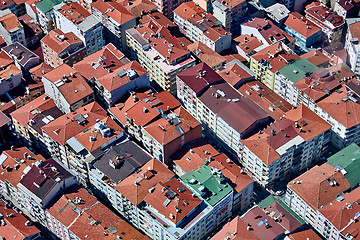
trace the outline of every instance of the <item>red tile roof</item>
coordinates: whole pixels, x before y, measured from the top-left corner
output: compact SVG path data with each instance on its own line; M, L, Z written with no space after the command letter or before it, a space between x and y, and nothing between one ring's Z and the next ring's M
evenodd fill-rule
M65 50L69 47L74 44L83 44L82 40L77 37L73 32L65 33L64 33L59 29L55 29L51 31L46 35L46 36L41 39L41 42L58 54Z
M203 43L199 41L198 41L187 46L188 50L192 52L200 61L206 63L209 67L214 68L214 67L219 65L219 67L225 63L226 59L222 56L216 52L211 49Z
M322 52L315 49L309 52L302 55L301 54L301 58L305 58L306 59L312 63L316 66L320 67L320 66L325 64L327 65L323 67L327 67L328 64L330 60L330 58L329 58L322 53Z
M356 23L349 24L348 28L351 34L351 37L357 39L355 38L360 39L360 22L354 22Z
M321 240L321 238L311 229L306 230L292 233L291 233L287 236L291 239L289 240Z
M151 12L156 10L157 8L157 6L152 2L148 0L119 0L116 2L119 2L121 4L136 17L140 17L141 16L145 13Z
M322 165L314 167L298 177L288 184L288 188L292 190L295 193L313 209L316 210L315 211L328 204L337 198L338 194L343 192L351 187L349 183L341 172L335 171L334 167L326 163ZM337 184L330 184L335 181Z
M97 102L92 102L81 108L75 111L60 117L51 122L42 128L43 132L45 132L48 136L62 145L66 144L66 141L83 131L87 129L95 124L97 119L103 120L101 119L107 118L106 111L102 108L100 106ZM77 123L74 117L78 114L87 115L86 124L81 125Z
M238 47L240 47L245 53L249 53L259 47L263 45L264 45L257 37L246 34L244 34L235 38L234 40Z
M253 230L247 230L248 228L248 224L242 220L239 216L236 216L232 221L225 224L224 225L221 230L214 235L211 239L212 240L226 239L233 240L259 240L262 239L258 236L256 234Z
M9 32L10 31L15 29L20 30L18 29L24 28L18 20L15 14L11 13L8 14L1 17L0 18L0 22L2 26L5 30Z
M43 75L43 77L53 83L58 82L56 83L62 82L63 84L57 87L58 89L69 104L71 105L80 101L84 98L89 96L89 95L93 94L93 90L91 88L85 80L81 75L81 74L71 67L66 64L64 64Z
M239 65L236 63L235 63L222 70L217 72L222 78L234 87L237 88L240 83L244 80L248 80L254 77L251 74Z
M108 18L110 18L117 23L117 24L122 25L131 20L135 18L135 16L130 12L120 3L113 1L96 1L91 4L93 9L94 8L99 11Z
M165 182L174 177L174 174L163 164L154 159L148 162L142 167L140 171L131 175L115 186L115 189L123 195L127 199L132 202L136 206L141 203L149 192L149 189L155 186L160 182Z
M81 22L91 14L78 3L76 2L67 2L69 3L65 3L59 10L58 8L58 12L68 19L70 21L75 24L77 24Z
M321 31L321 29L314 24L310 21L309 21L304 17L298 13L296 12L292 12L294 13L290 13L288 18L287 19L284 24L292 29L306 38L307 38Z

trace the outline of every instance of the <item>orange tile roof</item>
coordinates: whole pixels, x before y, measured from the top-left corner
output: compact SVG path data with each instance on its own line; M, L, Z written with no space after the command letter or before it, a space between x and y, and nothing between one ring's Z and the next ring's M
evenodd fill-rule
M233 187L234 190L239 193L254 182L251 177L246 174L241 168L232 161L224 154L220 154L211 158L214 159L206 165L210 166L208 167L213 167L221 171L221 172L225 177L229 179L231 187Z
M153 11L155 12L150 12L144 15L143 14L139 20L141 24L144 24L150 21L151 21L159 27L162 26L166 26L166 28L175 27L176 27L176 24L175 24L165 16L161 13L157 11Z
M131 69L135 71L139 77L143 76L143 75L147 74L147 72L138 62L134 61L132 61L125 65L120 67L120 68L114 70L114 71L103 76L98 78L97 80L107 91L111 92L119 88L132 81L127 74L121 77L117 74L121 71L125 71L125 72Z
M216 0L221 3L221 5L226 7L227 8L231 10L236 7L243 4L246 4L246 1L244 0L233 0L235 1L229 0Z
M348 92L345 87L338 89L342 92L335 92L330 95L316 104L323 110L331 116L337 121L347 128L350 128L360 123L360 105L350 100L342 101L348 97Z
M354 38L360 39L360 22L356 22L351 24L348 26L348 28L351 34L351 37Z
M263 45L264 45L257 37L246 34L242 35L241 35L235 38L234 40L238 47L239 47L246 53L248 53Z
M63 33L60 29L55 29L51 31L44 37L41 40L44 44L58 54L65 50L66 49L70 46L74 44L82 44L83 42L72 32L67 33Z
M76 2L67 2L69 3L65 3L58 11L60 13L70 21L75 24L81 23L83 20L89 16L91 14L78 3Z
M135 16L130 12L121 4L117 2L111 1L96 1L91 4L93 8L94 8L101 12L102 14L111 19L120 25L122 25L131 20L135 18Z
M75 103L92 94L93 94L93 90L91 88L85 80L81 75L81 74L71 67L66 64L64 64L43 75L43 79L44 78L55 84L55 82L62 82L63 84L57 87L58 89L69 104L71 105ZM63 79L65 75L66 79Z
M67 114L56 119L43 127L42 128L43 132L45 132L48 136L62 145L66 144L66 141L92 126L95 124L97 119L103 120L102 119L106 118L106 111L102 108L100 106L97 102L92 102L81 108L73 112ZM86 121L87 123L83 125L78 124L74 119L74 116L78 114L87 115Z
M303 16L296 12L292 12L294 13L290 13L287 19L284 24L286 25L300 34L306 38L307 38L321 31L321 29L314 24L310 21L309 21Z
M288 184L288 188L290 189L300 197L304 201L315 211L328 204L337 198L338 194L352 187L341 172L335 171L334 167L326 163L322 165L314 167L298 177ZM332 182L336 180L336 184L331 185L330 182Z
M321 238L311 229L307 229L307 230L291 233L287 236L291 239L289 240L321 240Z
M121 51L116 48L113 44L109 43L109 44L105 46L100 50L86 57L82 60L74 65L73 68L77 70L83 76L89 81L93 76L97 79L109 73L109 71L112 72L130 62Z
M56 107L56 106L53 100L49 98L46 98L45 94L43 94L43 95L37 98L25 105L11 113L12 118L14 119L27 129L29 121L35 117L37 115L49 109Z
M192 52L201 61L205 63L212 68L218 65L222 65L225 63L226 59L222 56L213 50L211 49L203 43L199 41L198 41L187 46L187 49Z
M175 178L165 182L161 182L157 183L153 190L145 196L144 201L150 205L154 208L160 213L174 223L177 224L187 216L190 212L195 210L202 202L202 200L195 196L193 196L193 192L191 191L185 186L176 179ZM177 195L173 199L166 197L170 194L174 193ZM170 200L169 204L165 206L163 204L166 200ZM175 217L173 218L170 217L171 213ZM183 189L185 191L179 191L179 189ZM165 186L167 188L164 190Z
M53 68L48 65L44 62L42 62L42 63L30 69L29 72L32 78L33 79L38 81L41 82L41 79L43 75L51 71Z
M124 7L134 15L136 16L134 17L139 17L143 15L143 13L146 13L154 11L158 8L157 7L155 4L148 0L118 0L117 2L121 3Z
M6 52L2 51L0 53L0 66L4 67L9 65L10 64L14 62L14 61Z
M206 141L204 139L200 139L189 143L185 145L170 157L174 164L178 166L186 173L192 170L196 171L200 166L204 165L206 161L209 161L209 158L219 155L220 153L214 148Z
M292 105L280 96L267 88L264 84L258 81L250 81L238 87L238 91L251 99L268 112L270 116L274 119L279 119L287 112L292 109Z
M260 240L260 239L256 234L254 231L251 231L247 230L248 226L248 224L243 221L239 216L236 216L232 221L225 224L224 225L220 231L215 234L211 239L212 240L226 239L233 240Z
M322 53L322 52L315 49L309 52L302 55L301 54L301 58L305 58L306 59L312 63L316 66L318 66L318 67L323 64L327 63L328 64L330 60L330 58L329 58Z
M154 159L152 159L143 166L140 171L131 175L115 186L115 189L122 194L122 195L136 206L141 203L149 192L149 189L155 186L160 182L165 182L174 177L174 174L163 164Z
M46 159L40 155L36 155L27 148L16 143L14 150L9 149L2 152L2 154L7 157L1 166L5 167L0 169L0 180L4 182L7 181L13 185L16 188L21 179L21 176L24 174L23 171L27 166L31 167L34 162L39 161L43 161ZM4 168L9 165L9 171ZM29 157L25 158L25 153L27 153ZM20 166L15 167L16 163ZM21 162L22 159L25 162Z
M240 66L237 64L235 63L218 72L219 75L226 81L234 87L238 87L238 85L242 80L252 78L253 76L251 75Z
M306 141L308 141L331 128L331 125L329 124L301 103L298 107L287 112L285 117L278 120L264 130L264 132L258 133L247 139L241 141L244 145L268 166L275 161L279 159L281 155L276 150L294 138L299 136ZM273 129L275 131L275 135L271 134Z
M22 28L24 28L18 20L15 14L11 13L10 13L4 16L0 17L0 24L4 27L6 31L10 31L15 29L18 30Z
M13 77L14 76L22 72L19 68L17 68L15 64L9 64L11 65L7 65L4 69L0 70L0 79L10 79L12 73Z

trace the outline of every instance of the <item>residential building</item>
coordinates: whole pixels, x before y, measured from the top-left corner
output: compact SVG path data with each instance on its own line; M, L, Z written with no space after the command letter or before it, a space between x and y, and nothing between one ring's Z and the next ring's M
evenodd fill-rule
M200 196L204 201L212 207L212 219L209 219L208 224L212 224L214 228L219 225L223 221L230 217L232 212L233 204L233 198L234 191L226 177L222 173L220 170L205 165L194 171L192 170L180 177L183 182L195 193Z
M44 57L44 61L50 66L54 68L58 67L63 64L66 64L72 67L75 63L83 59L86 54L86 49L83 42L72 32L64 34L60 29L54 29L47 34L41 41L41 46Z
M1 70L0 71L1 82L0 83L0 95L4 94L10 90L17 87L21 85L21 83L23 75L22 71L18 68L13 59L9 56L3 51L1 51L0 54L0 62L1 66L3 66Z
M330 58L323 54L321 51L315 49L311 51L302 55L301 56L301 57L306 59L310 62L316 66L320 68L328 68L329 66L329 64Z
M288 63L294 60L299 59L299 56L287 51L290 49L284 49L284 45L280 43L276 43L265 48L250 57L250 70L255 73L255 78L265 84L269 89L274 90L274 86L276 77L276 73L284 66Z
M252 33L251 35L247 34L243 34L233 39L236 45L236 47L237 53L246 59L246 61L250 61L250 57L262 49L268 46L267 42L264 43L255 36Z
M240 93L249 98L262 108L267 111L271 118L277 120L284 116L288 111L292 109L292 105L280 96L266 87L265 85L258 81L254 80L253 81L249 81L242 84L237 87L237 89Z
M348 18L354 18L359 16L359 11L360 7L359 5L356 1L352 0L340 0L335 2L334 10L337 14L345 19Z
M14 145L9 149L5 149L0 156L0 164L5 167L1 169L0 178L0 183L1 193L5 198L9 200L17 207L21 209L25 212L27 212L26 204L26 200L22 194L19 190L17 185L21 180L22 175L26 174L32 166L32 164L39 163L45 159L40 155L36 155L27 148L18 144L16 146Z
M303 240L308 238L310 239L317 240L321 240L321 239L315 231L311 229L307 229L302 231L291 233L284 238L284 240Z
M317 26L313 23L298 13L294 12L295 13L290 13L288 18L287 19L284 24L285 26L285 31L294 37L299 46L305 49L310 49L317 46L322 39L322 32L321 28Z
M11 113L11 115L15 132L29 143L34 144L39 147L46 151L48 150L45 145L41 128L49 123L54 120L63 115L59 108L57 107L52 99L47 98L43 95Z
M159 93L155 93L150 90L141 91L139 90L129 95L125 95L124 99L109 110L111 115L127 129L129 134L142 143L147 151L155 158L161 162L169 164L169 157L178 149L185 144L201 137L201 124L182 107L180 103L168 91L163 91Z
M41 28L32 18L32 17L27 14L24 14L18 18L20 22L23 26L25 35L26 45L29 49L35 49L39 46L41 38L42 39L44 35L44 34Z
M248 228L248 224L239 217L241 216L237 216L228 223L224 224L224 225L211 239L211 240L224 239L234 240L241 239L256 240L260 240L261 238L253 231L247 230Z
M261 43L269 45L273 45L275 43L281 42L287 46L291 49L295 49L295 38L290 35L275 25L272 21L265 18L260 18L256 17L241 25L241 35L246 35L255 36Z
M181 176L188 172L192 170L196 171L198 168L211 161L211 157L212 158L220 154L216 149L209 144L207 140L203 139L198 139L187 144L182 147L173 154L170 158L170 163L169 167L176 175Z
M329 64L332 66L341 65L342 63L347 61L347 50L345 49L344 48L342 43L338 42L339 43L335 43L321 49L322 53L328 57L330 58L330 60Z
M143 88L150 87L150 83L148 77L147 71L136 61L132 61L111 72L111 71L103 76L93 80L94 88L95 91L100 98L104 100L103 103L108 107L112 106L128 92L134 90L138 88Z
M254 181L237 165L224 154L219 154L219 155L212 157L210 161L206 165L212 168L216 172L221 172L222 175L228 179L228 181L233 188L233 196L232 211L237 212L246 210L253 203L254 185Z
M255 80L254 73L242 63L238 60L234 60L229 62L225 65L225 68L217 72L223 79L235 88L237 89L244 83L250 81Z
M266 12L269 19L270 18L278 27L282 27L284 22L288 17L290 12L286 7L286 6L280 3L276 3L266 8L265 9Z
M281 0L280 2L285 5L288 9L294 12L303 12L306 4L307 2L304 0ZM265 0L264 2L266 2Z
M131 239L138 240L143 239L144 236L129 224L119 217L85 190L81 188L76 188L69 191L65 192L57 201L45 209L45 211L48 229L54 233L58 237L63 240L68 239L84 239L89 238L102 240L103 239Z
M168 1L161 0L157 0L152 2L156 5L158 11L162 13L165 16L170 19L173 19L173 12L178 6L187 1L183 0L178 1L170 0L172 1L166 0Z
M22 70L24 77L28 76L29 74L29 70L34 67L40 64L41 60L39 56L34 53L27 48L22 45L18 42L9 45L0 49L4 52L14 60L15 64L18 68L18 69Z
M53 159L48 159L48 160L34 164L32 167L28 167L17 186L18 190L22 194L24 199L25 207L29 212L32 217L44 225L46 224L45 214L44 210L50 203L60 192L65 190L76 183L76 179L68 170Z
M177 75L178 97L188 111L197 119L201 122L206 134L213 140L228 150L232 155L237 156L240 150L239 145L240 139L244 139L259 131L270 122L270 118L267 112L261 108L251 100L237 91L229 84L224 81L222 77L204 63L200 63L194 67L182 73ZM246 120L242 119L246 116Z
M136 17L123 6L122 4L115 1L108 1L104 2L96 1L91 4L91 13L103 24L104 28L104 37L106 43L111 43L117 48L123 51L126 51L126 30L132 28L136 26Z
M223 25L226 31L231 33L235 36L240 35L240 23L244 20L248 10L247 5L247 1L243 0L231 1L221 1L217 0L215 1L208 1L210 4L210 11L205 8L207 12L212 13L215 18ZM194 2L200 2L198 0Z
M41 80L43 75L47 73L53 69L48 65L46 63L42 62L42 63L34 67L29 70L29 77L25 79L23 77L23 83L22 83L26 90L26 97L28 97L30 101L40 96L45 93L44 86Z
M330 140L330 130L331 126L308 108L303 105L299 105L298 107L287 112L285 116L274 122L269 127L247 139L241 140L241 150L240 161L247 170L250 175L260 184L271 189L278 182L304 171L319 161L321 152L325 151Z
M104 45L103 28L101 21L96 18L95 15L92 15L82 7L79 3L75 2L71 2L67 3L62 3L58 5L54 8L54 13L56 25L62 32L66 33L73 32L83 42L86 47L88 56L89 55L98 51L101 50Z
M44 32L46 34L52 30L53 30L56 25L55 26L54 6L55 6L61 3L63 1L57 0L41 0L43 1L34 2L34 3L36 7L34 10L36 10L35 13L38 20L39 24Z
M178 25L182 33L192 41L195 42L200 41L213 50L218 53L231 48L231 34L222 28L223 26L217 22L217 20L212 14L208 13L203 9L194 2L186 2L177 7L174 11L174 23Z
M136 144L128 139L123 140L125 141L118 143L93 163L91 165L89 172L90 183L94 191L100 196L107 201L116 209L118 208L114 187L138 170L152 159L149 155Z
M318 210L325 206L340 196L345 191L351 188L351 186L343 174L337 170L333 166L326 164L319 166L315 166L300 176L296 178L287 185L287 189L285 197L285 201L288 206L304 220L311 225L315 227L318 219Z
M156 14L160 12L156 11L158 9L156 4L154 2L147 0L119 0L118 2L120 3L137 18L138 18L148 13L154 13ZM171 13L169 17L173 16L171 15Z
M46 95L53 99L58 108L65 113L68 113L86 105L94 100L94 93L90 86L87 83L80 73L66 64L64 64L42 76L42 82L44 83L44 87Z
M44 239L44 235L41 233L40 229L32 224L25 216L9 207L9 206L6 202L1 200L0 203L0 213L2 217L2 223L0 237L4 239L16 239L18 238L26 240L39 240Z
M148 72L150 81L154 81L163 89L174 95L176 94L176 74L181 72L195 65L195 60L186 48L185 44L175 37L170 34L170 31L162 26L159 26L152 21L150 21L142 25L132 29L126 30L127 44L130 49L132 57L138 61Z
M7 45L17 42L19 42L23 45L26 46L26 41L24 29L23 25L19 22L15 14L14 14L8 9L0 12L0 33Z
M203 62L216 71L220 69L225 65L226 59L222 56L213 50L211 49L203 43L199 41L198 41L187 46L187 49L192 52L193 56L200 62Z
M348 28L346 36L345 44L344 48L346 49L348 58L348 62L350 66L352 71L357 74L359 74L360 72L360 64L359 60L360 56L360 52L359 37L360 37L359 33L360 25L360 20L359 22L355 22L348 25Z
M305 7L305 17L310 21L322 29L323 35L324 36L323 41L331 43L341 41L342 33L345 23L344 19L335 12L331 8L327 7L319 2L313 2Z

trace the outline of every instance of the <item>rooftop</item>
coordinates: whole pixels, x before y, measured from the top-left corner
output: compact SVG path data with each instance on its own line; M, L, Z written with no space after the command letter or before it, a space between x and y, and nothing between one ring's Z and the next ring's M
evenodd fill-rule
M145 13L154 11L157 8L155 4L148 0L119 0L118 2L120 3L130 12L136 17L140 17L143 16L144 11Z
M347 179L351 186L355 186L360 183L360 178L358 174L360 170L360 147L354 143L352 143L352 144L341 150L335 154L328 158L327 164L328 164L336 168L345 175L346 179Z
M242 49L246 54L251 55L257 51L268 45L266 44L265 44L255 36L254 35L244 34L235 38L234 40L238 47Z
M60 0L43 0L36 3L35 3L37 8L43 12L44 14L48 13L52 13L53 12L53 8L54 6L59 4L63 2Z
M46 36L41 39L41 42L58 54L59 54L68 49L71 45L78 44L83 46L83 44L82 40L77 37L73 32L65 33L64 33L59 29L55 29L51 31L46 35Z
M310 140L331 128L331 125L318 116L304 105L299 105L298 107L287 112L284 117L276 121L269 126L262 132L260 132L247 139L240 141L244 145L268 166L280 158L291 147Z
M18 20L15 14L14 14L9 11L3 11L5 12L1 13L0 19L0 23L3 28L7 31L11 33L15 32L23 28L23 27L19 21Z
M330 8L327 7L319 2L313 2L305 7L305 11L306 17L311 16L311 17L316 19L316 21L323 23L325 23L332 29L342 26L345 22L343 18ZM323 20L325 19L326 21Z
M221 70L217 72L224 80L230 84L235 88L238 88L242 83L250 80L255 78L254 77L255 73L253 72L242 63L239 61L235 60L226 64L226 68Z
M326 163L320 166L315 166L295 179L286 186L293 191L315 211L328 204L337 198L339 193L340 194L346 190L348 190L351 186L345 177L341 172L335 171L334 167Z
M321 67L319 66L326 65L325 67L327 67L330 60L331 59L326 56L320 51L316 49L302 55L301 56L301 57L306 59L310 62L316 66Z
M151 160L151 157L136 144L129 140L126 140L112 147L99 159L92 165L100 171L109 179L108 182L112 184L116 185L120 182L126 178L139 168Z
M47 160L42 162L38 164L32 166L30 170L24 175L20 182L21 186L22 185L36 196L43 200L52 189L58 184L62 185L67 179L74 178L72 174L66 169L59 164L56 160L52 159Z
M30 61L37 58L40 64L40 60L39 56L34 53L20 43L18 41L7 46L2 48L2 51L6 52L7 54L17 60L21 66L26 68L28 66L26 66Z
M290 13L288 18L287 19L284 24L295 31L300 34L304 37L307 38L311 36L312 36L322 30L313 23L300 14L296 12L292 12L294 13Z
M286 7L286 6L280 3L276 3L272 5L266 8L265 7L265 11L271 15L274 19L276 21L280 21L285 18L287 17L290 12Z
M226 177L222 174L221 170L211 167L204 165L194 171L192 170L180 177L183 181L205 200L206 202L212 206L214 206L229 194L233 191L233 189L230 184Z
M279 68L279 73L281 74L294 83L295 83L312 73L319 68L304 58L299 58L301 59L296 60L293 62L286 65L280 69Z
M71 105L83 100L84 98L89 96L89 95L93 94L93 90L91 88L85 80L82 75L73 68L66 64L64 64L43 75L43 81L45 79L49 81L55 85L59 91L63 96L67 102Z
M222 56L213 50L211 49L203 43L199 41L198 41L187 46L188 50L192 52L200 61L207 64L210 68L218 67L222 66L225 63L226 59Z
M129 11L120 3L113 1L96 1L91 4L93 9L94 8L99 11L113 22L119 25L120 26L131 20L135 18L135 16Z
M319 240L323 239L319 237L314 231L314 230L310 229L307 229L302 231L291 233L286 237L285 238L284 240L309 240L307 239L315 240Z
M152 159L143 166L141 167L140 171L137 171L129 176L121 182L115 186L115 189L136 206L138 206L144 199L149 192L149 188L150 189L155 186L160 182L165 182L174 177L174 174L169 170L168 170L167 166L154 159Z
M86 18L90 16L91 14L78 3L76 2L66 2L68 3L64 3L57 8L57 11L70 21L76 25L81 24L84 20Z

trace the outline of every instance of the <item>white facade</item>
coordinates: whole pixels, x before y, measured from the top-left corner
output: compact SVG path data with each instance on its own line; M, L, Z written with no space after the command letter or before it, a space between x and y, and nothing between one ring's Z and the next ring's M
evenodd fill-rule
M17 42L21 43L24 47L25 46L27 45L26 41L25 34L23 26L22 26L19 21L19 26L15 28L8 30L7 31L1 23L0 26L0 33L7 45ZM13 14L9 9L7 9L3 11L0 11L0 18L9 14ZM14 15L14 19L16 19L16 16Z
M351 70L355 73L359 75L360 73L360 47L359 40L357 37L353 37L351 32L348 28L346 36L345 45L344 47L347 52L348 58L348 63L350 64ZM354 23L352 24L356 24L360 26L360 23Z

